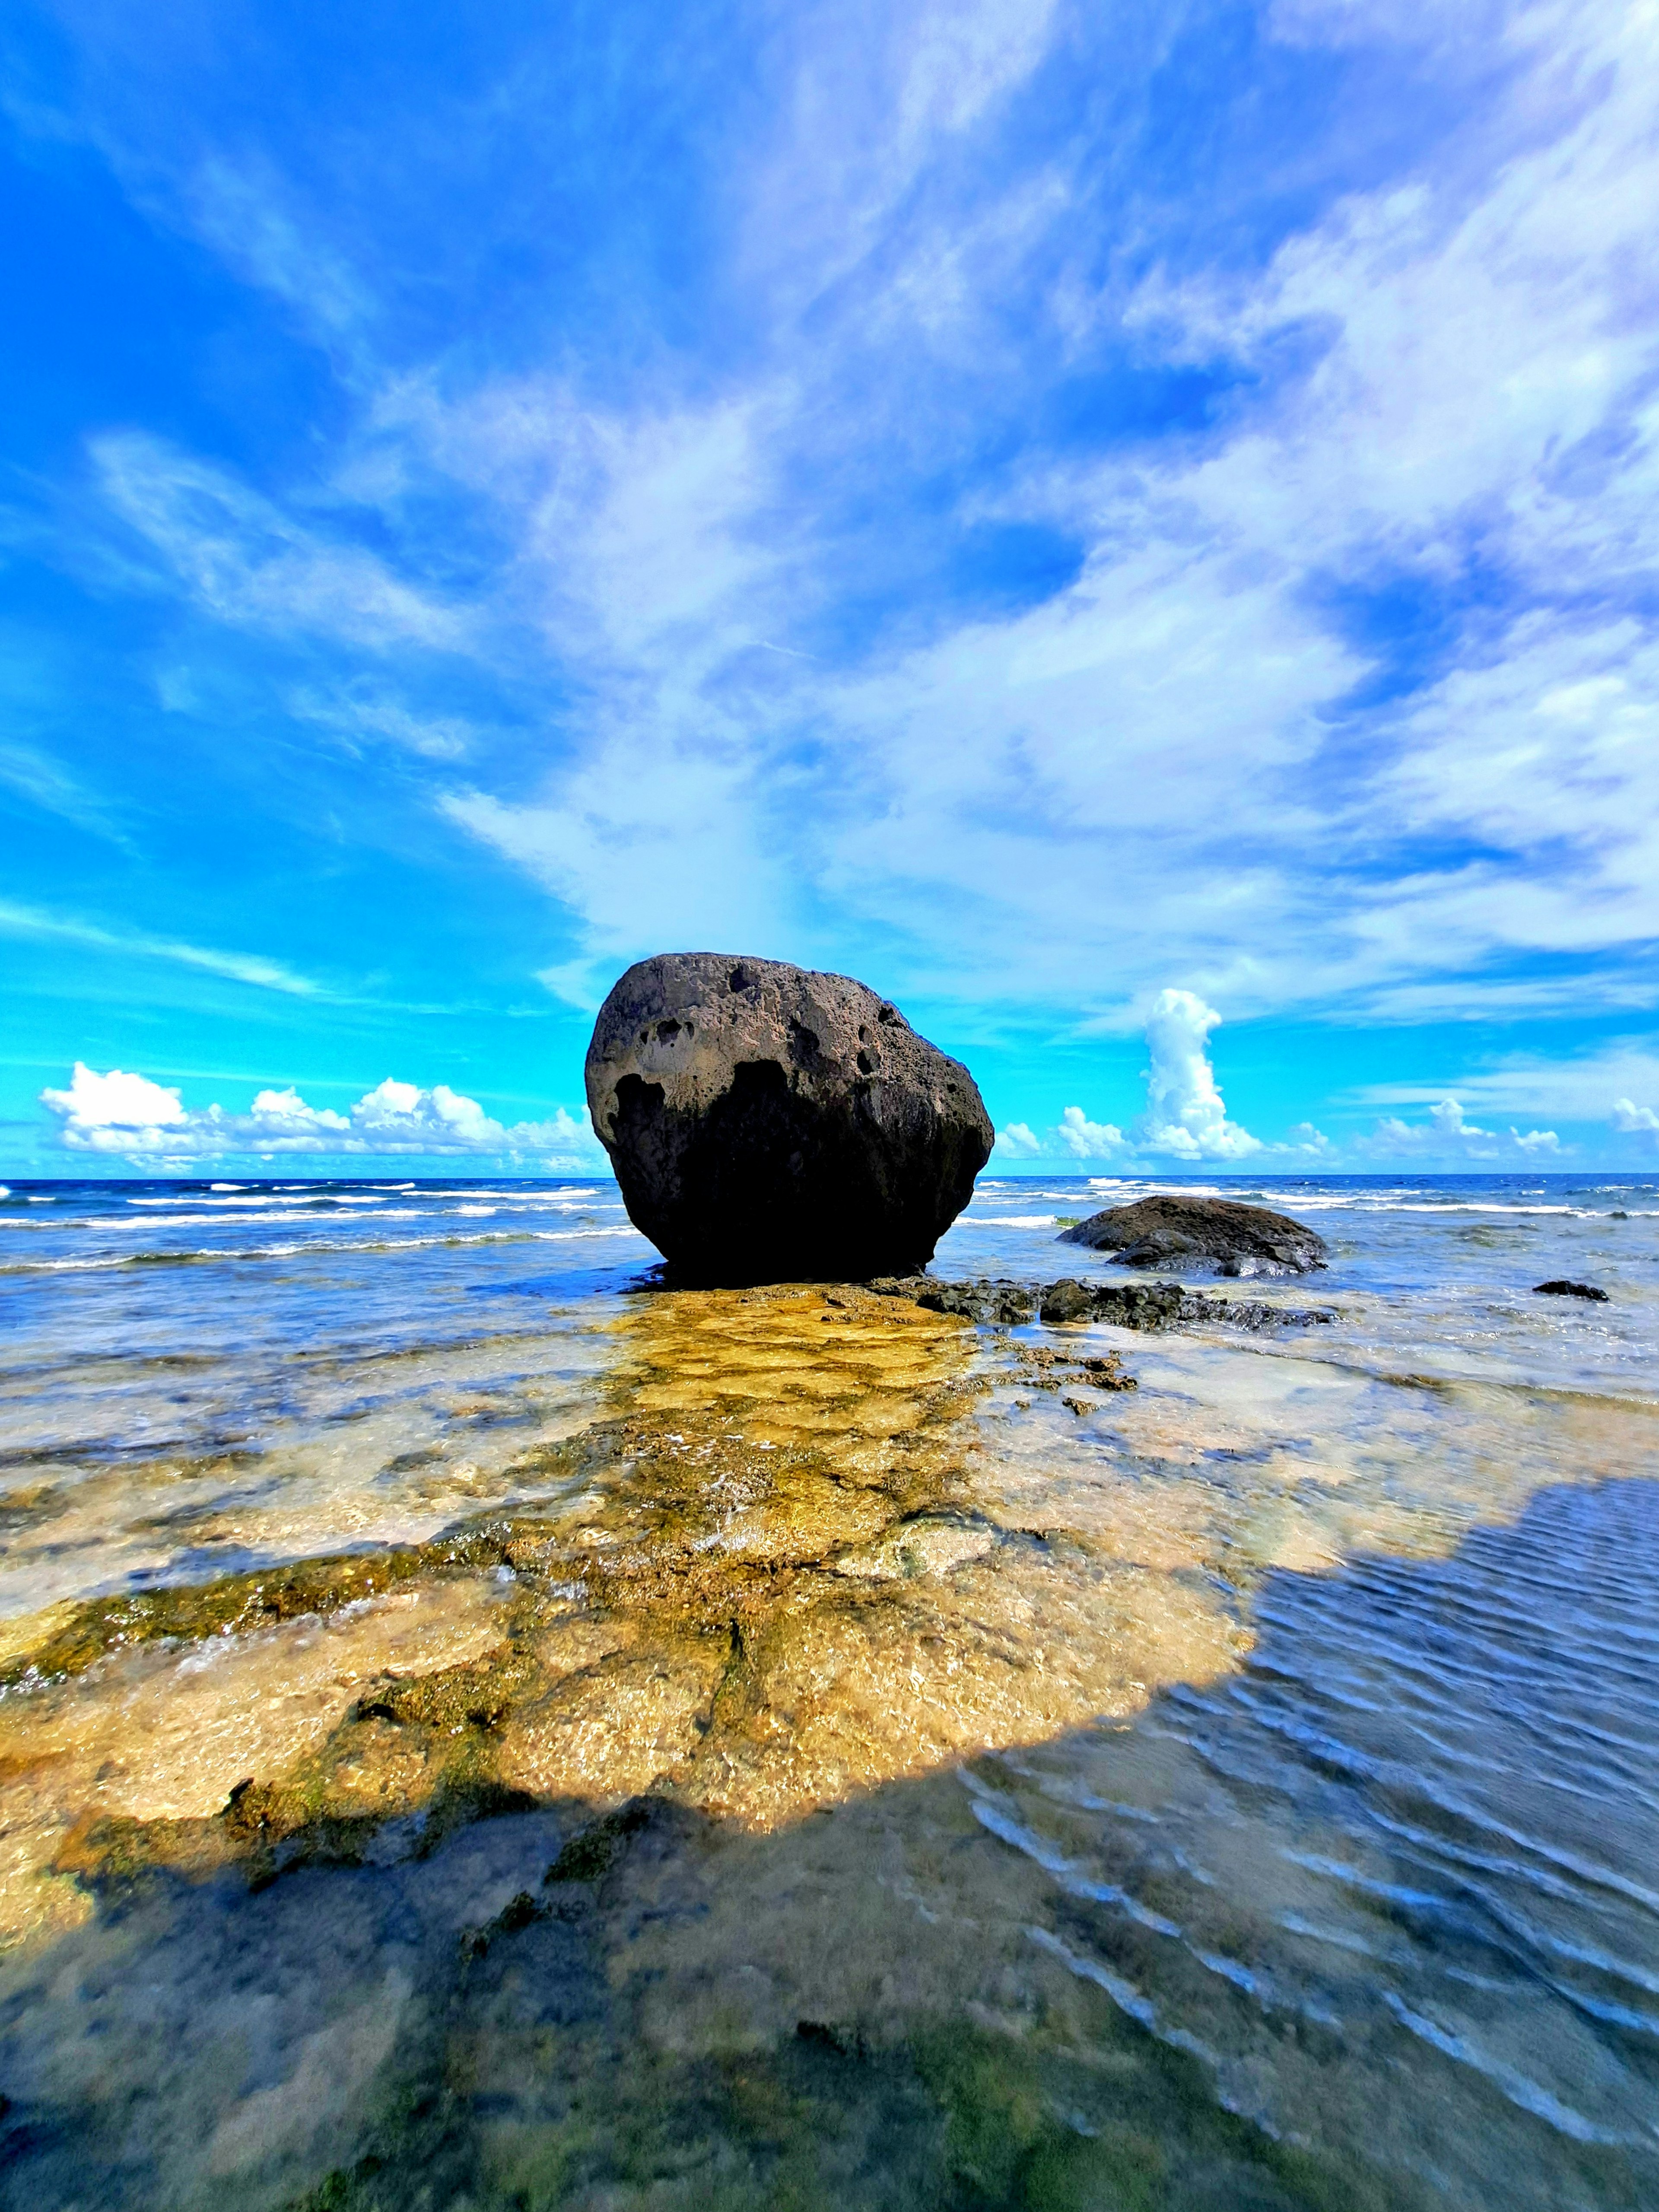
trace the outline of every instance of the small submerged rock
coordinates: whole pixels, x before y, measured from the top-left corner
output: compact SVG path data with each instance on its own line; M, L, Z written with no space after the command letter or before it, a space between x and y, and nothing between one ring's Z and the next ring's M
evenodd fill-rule
M1015 1359L1028 1371L1020 1378L1028 1387L1055 1392L1065 1383L1108 1392L1125 1392L1138 1389L1138 1379L1123 1369L1120 1354L1076 1358L1049 1346L1022 1343L1014 1346ZM1060 1401L1073 1413L1083 1413L1097 1410L1091 1403L1068 1396Z
M912 1580L929 1574L948 1574L959 1566L981 1559L1005 1540L1005 1532L986 1518L966 1513L921 1512L896 1523L875 1540L845 1552L830 1563L834 1571L843 1576L874 1581Z
M1594 1302L1608 1302L1608 1294L1598 1287L1563 1279L1555 1279L1534 1286L1534 1295L1565 1296Z
M1060 1240L1115 1253L1124 1265L1149 1266L1168 1261L1208 1262L1223 1274L1302 1273L1325 1267L1328 1255L1324 1241L1308 1226L1273 1210L1210 1197L1161 1195L1103 1210L1064 1231Z
M924 1265L968 1200L993 1144L994 1131L969 1070L918 1036L895 1006L854 979L770 961L707 953L661 955L632 966L613 988L599 1014L585 1068L592 1126L611 1157L629 1217L685 1280L725 1283L860 1278Z

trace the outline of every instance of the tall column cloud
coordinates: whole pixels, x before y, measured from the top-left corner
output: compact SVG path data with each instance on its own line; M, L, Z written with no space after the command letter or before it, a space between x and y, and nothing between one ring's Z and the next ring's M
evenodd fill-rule
M1206 1048L1209 1032L1220 1024L1220 1014L1190 991L1166 987L1154 1000L1146 1030L1151 1063L1146 1073L1148 1103L1130 1133L1138 1148L1188 1159L1238 1160L1262 1149L1261 1140L1228 1117Z

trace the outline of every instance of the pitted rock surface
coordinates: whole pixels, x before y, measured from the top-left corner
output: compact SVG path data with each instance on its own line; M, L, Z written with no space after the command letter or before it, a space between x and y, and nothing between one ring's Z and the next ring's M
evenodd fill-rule
M1065 1231L1059 1240L1115 1252L1127 1265L1197 1264L1226 1274L1304 1273L1326 1267L1328 1249L1316 1232L1285 1215L1268 1209L1216 1198L1160 1195L1100 1212Z
M1184 1323L1224 1324L1253 1331L1334 1324L1339 1316L1334 1310L1296 1308L1255 1300L1209 1296L1185 1289L1177 1282L1124 1283L1065 1279L1043 1286L982 1279L954 1282L917 1276L873 1279L866 1287L878 1295L909 1300L922 1309L997 1328L1028 1324L1035 1316L1047 1325L1102 1322L1142 1332L1153 1332Z
M895 1006L852 978L744 957L695 952L659 956L631 967L614 987L599 1015L585 1069L592 1125L611 1156L629 1217L684 1279L713 1283L818 1279L856 1279L921 1268L967 1200L993 1145L994 1131L969 1072L917 1035Z

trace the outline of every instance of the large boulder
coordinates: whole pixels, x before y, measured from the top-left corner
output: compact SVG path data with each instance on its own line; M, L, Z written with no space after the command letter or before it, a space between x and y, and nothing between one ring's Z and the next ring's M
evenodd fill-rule
M601 1007L586 1062L586 1092L594 1129L610 1154L629 1217L685 1279L724 1282L815 1279L860 1279L921 1268L969 1198L995 1134L969 1072L915 1034L894 1006L851 978L745 957L692 953L656 956L628 969Z
M1102 1211L1063 1232L1060 1240L1114 1252L1127 1265L1184 1264L1212 1267L1222 1273L1304 1273L1326 1266L1328 1249L1315 1231L1286 1215L1265 1208L1212 1197L1161 1195Z

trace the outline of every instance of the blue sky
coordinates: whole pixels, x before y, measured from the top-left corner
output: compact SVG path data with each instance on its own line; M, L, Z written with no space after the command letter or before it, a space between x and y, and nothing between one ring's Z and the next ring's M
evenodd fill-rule
M1012 1166L1629 1166L1659 1160L1659 18L1641 5L1376 0L1070 6L1059 0L457 7L20 2L1 33L0 1174L274 1160L285 1167L592 1163L580 1067L594 1006L629 959L672 947L752 951L860 975L976 1072Z

